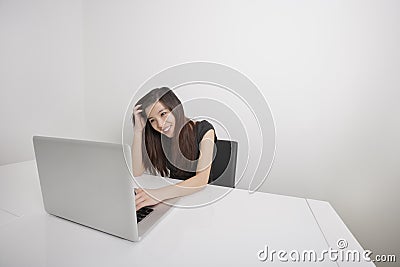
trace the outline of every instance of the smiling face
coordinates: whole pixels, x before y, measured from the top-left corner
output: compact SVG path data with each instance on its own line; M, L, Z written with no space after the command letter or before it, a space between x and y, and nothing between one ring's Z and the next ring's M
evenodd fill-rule
M151 105L145 109L145 110L148 120L153 128L154 129L170 138L174 136L175 118L173 114L172 114L170 110L159 101L158 101L153 105Z

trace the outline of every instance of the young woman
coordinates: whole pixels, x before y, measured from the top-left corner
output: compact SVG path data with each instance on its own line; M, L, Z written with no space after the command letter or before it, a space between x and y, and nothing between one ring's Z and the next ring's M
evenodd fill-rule
M214 144L217 140L213 126L205 120L201 121L192 121L185 116L182 104L173 91L166 87L152 90L136 103L133 112L134 137L132 147L132 168L134 176L140 176L146 170L152 174L157 174L183 180L175 185L168 186L157 189L136 189L136 210L146 206L154 205L164 200L194 193L202 189L208 183L210 174L213 155Z

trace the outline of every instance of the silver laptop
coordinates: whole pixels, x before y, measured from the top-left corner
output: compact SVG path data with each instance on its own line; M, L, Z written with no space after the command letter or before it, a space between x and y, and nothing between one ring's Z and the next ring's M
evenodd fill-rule
M44 206L47 213L57 216L106 233L132 241L137 241L153 227L170 208L171 201L166 204L161 203L151 207L143 208L137 213L135 209L134 183L126 162L130 165L131 161L130 147L126 145L49 137L33 136L33 141ZM124 157L125 152L126 161Z

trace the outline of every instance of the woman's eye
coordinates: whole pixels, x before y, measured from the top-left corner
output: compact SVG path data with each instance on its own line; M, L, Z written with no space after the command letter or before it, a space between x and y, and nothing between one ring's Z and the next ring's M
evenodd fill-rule
M151 123L153 123L155 121L152 119L148 121Z
M162 111L161 116L163 116L167 113L165 112L163 112Z

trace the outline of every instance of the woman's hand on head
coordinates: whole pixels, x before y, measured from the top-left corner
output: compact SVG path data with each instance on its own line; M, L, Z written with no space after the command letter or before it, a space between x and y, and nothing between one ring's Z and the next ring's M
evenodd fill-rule
M161 191L158 189L145 189L139 188L134 190L136 194L135 197L136 211L143 207L148 206L152 206L157 204L164 200L161 195Z
M134 107L133 111L134 121L135 121L134 128L134 132L142 132L146 124L146 122L142 115L141 115L143 111L141 108L141 105L138 105Z

